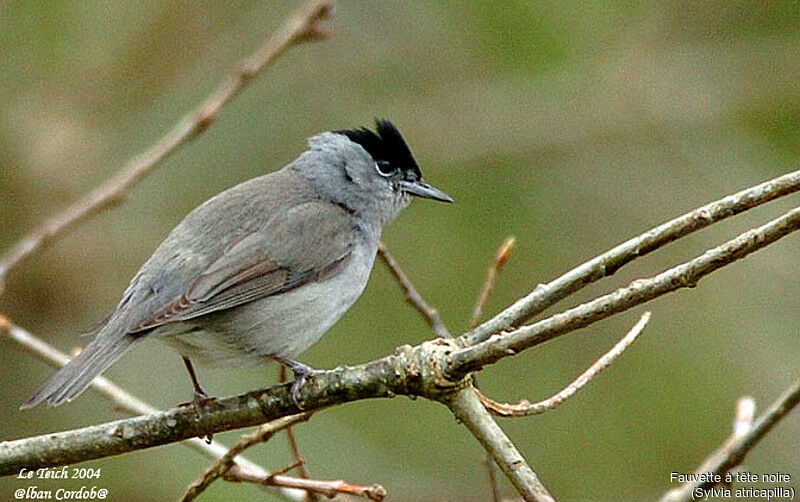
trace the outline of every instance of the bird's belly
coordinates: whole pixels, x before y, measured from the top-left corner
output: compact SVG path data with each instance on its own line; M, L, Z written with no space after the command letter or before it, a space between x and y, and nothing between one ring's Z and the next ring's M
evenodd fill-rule
M250 302L231 309L205 315L195 319L167 324L156 329L153 333L187 357L202 365L217 366L239 366L265 364L271 361L271 355L293 358L316 342L356 301L365 288L375 255L374 251L364 250L360 254L356 249L342 271L323 281L312 282L290 291Z

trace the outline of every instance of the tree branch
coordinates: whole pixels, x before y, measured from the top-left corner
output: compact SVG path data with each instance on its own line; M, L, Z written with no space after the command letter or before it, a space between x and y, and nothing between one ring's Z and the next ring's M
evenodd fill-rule
M0 334L4 334L14 341L34 354L37 358L54 367L61 367L69 361L70 357L13 323L4 316L0 315ZM157 412L156 408L126 391L102 375L92 381L89 388L95 391L109 401L114 409L133 415L146 415ZM260 478L272 477L273 481L271 488L276 489L279 495L288 500L301 502L306 499L305 493L296 489L295 478L286 476L274 476L259 465L242 456L235 458L237 472L243 475ZM199 438L192 438L187 441L180 443L208 458L215 460L228 452L228 447L216 441L208 442Z
M424 321L428 323L435 335L440 338L452 338L452 336L439 316L438 311L427 303L419 293L389 252L385 244L381 241L378 246L378 256L390 272L403 291L405 300L420 314Z
M481 443L505 448L497 451L504 451L508 461L514 463L508 465L508 474L515 476L513 483L522 485L522 495L538 492L540 487L547 494L540 482L537 486L530 485L529 479L536 479L536 475L493 419L483 407L474 408L462 406L459 402L444 401L456 415L461 414L469 415L472 426L468 426L470 430ZM435 310L421 296L388 251L385 245L382 241L378 249L378 254L402 289L407 302L416 309L431 327L435 334L441 338L452 338ZM480 314L481 310L491 291L498 273L508 258L514 245L514 237L508 237L501 246L488 272L481 295L477 299L470 326L474 327ZM493 476L494 463L491 450L486 450L493 495L497 501L498 488ZM469 387L478 395L482 395L476 387L477 383L474 376ZM507 449L509 444L511 451Z
M755 416L756 407L754 398L747 396L743 396L737 401L733 425L733 436L741 436L747 433L751 430Z
M475 328L480 320L485 303L488 299L493 289L498 276L513 250L516 239L512 236L508 236L498 249L493 260L488 269L486 278L481 292L476 299L469 325L469 329ZM486 451L486 463L488 467L488 472L490 491L492 498L492 502L500 502L500 487L496 479L497 473L497 467L496 463L493 459L491 453ZM490 411L486 404L488 402L494 402L483 394L479 386L477 375L473 375L472 384L474 391L479 398L486 409Z
M498 477L498 468L496 463L487 451L485 458L491 497L492 497L491 502L501 502L501 498L500 487Z
M455 393L450 400L444 401L454 414L469 430L478 440L509 479L526 501L547 502L554 502L554 498L549 493L512 442L508 438L499 426L488 413L472 388L468 387Z
M193 500L217 479L226 475L235 465L235 458L253 445L266 442L276 433L292 425L310 419L311 413L307 412L284 417L262 425L255 432L243 436L222 456L215 461L209 469L189 486L180 500L186 502Z
M492 264L489 266L482 290L475 303L469 325L470 329L476 328L482 314L485 303L488 299L494 287L497 277L513 251L516 241L516 237L508 236L498 249Z
M744 431L734 428L734 432L728 440L701 465L697 472L718 474L724 478L725 474L741 464L748 453L763 437L793 409L800 403L800 379L797 379L752 425L748 430ZM707 490L718 484L710 480L684 484L680 487L669 491L661 500L665 502L695 501L694 493L697 488ZM740 406L736 415L744 413Z
M504 417L520 417L540 414L555 408L574 395L616 360L639 336L650 319L651 313L646 311L640 319L622 339L583 373L566 387L556 394L545 400L531 404L526 399L514 404L497 402L480 393L478 397L487 409L493 414Z
M317 374L300 389L301 410L290 394L291 383L257 390L237 396L204 402L200 414L192 407L180 407L167 411L159 411L146 415L73 430L0 443L0 476L13 474L23 468L63 465L105 457L239 428L256 425L304 411L315 411L334 405L363 399L399 395L418 396L437 399L465 382L452 382L443 378L437 369L443 366L442 358L454 349L453 341L438 339L414 347L406 346L398 348L395 354L355 367L341 367Z
M305 462L300 453L298 444L294 434L291 425L285 429L290 450L293 460L297 466L299 477L303 479L309 479L310 476L305 466ZM285 383L287 380L287 368L283 365L278 365L278 383ZM318 499L310 492L306 492L305 501L308 502L314 502Z
M33 253L46 246L58 236L79 222L122 201L125 193L180 147L198 136L211 126L222 108L242 90L248 82L275 62L282 54L295 45L305 42L326 39L331 35L330 29L321 24L333 10L333 0L307 0L303 6L271 37L249 57L240 62L235 71L193 112L184 117L175 127L147 150L127 163L120 173L105 182L52 218L16 244L0 258L0 292L2 292L5 279L9 271Z
M531 347L545 342L571 331L579 329L668 293L687 287L694 287L701 278L776 241L800 228L800 208L788 212L764 225L746 232L690 261L677 266L650 278L634 281L626 287L541 321L501 335L495 335L476 345L457 350L448 359L449 365L445 371L451 379L456 380L487 365Z
M58 368L67 364L72 358L20 327L14 324L6 317L0 314L0 334L4 334L17 343L31 352L39 359L51 366ZM109 400L114 408L132 415L138 415L154 413L157 409L134 396L115 384L105 377L101 376L96 378L91 382L90 387Z
M357 485L351 484L343 480L320 480L296 478L292 477L290 479L296 489L300 489L327 497L332 498L340 494L355 496L365 498L376 501L382 501L387 495L387 491L383 486L378 484L368 485ZM248 473L241 473L236 466L232 471L235 475L226 477L226 480L234 482L247 482L262 485L270 485L281 476L272 476L267 478L261 477L255 477ZM282 486L286 486L287 481L281 480Z
M593 282L612 275L624 265L673 241L731 216L800 190L800 171L795 171L715 201L656 227L621 244L572 270L548 284L541 284L527 295L494 317L463 336L465 345L473 345L485 341L492 335L519 325L556 303Z

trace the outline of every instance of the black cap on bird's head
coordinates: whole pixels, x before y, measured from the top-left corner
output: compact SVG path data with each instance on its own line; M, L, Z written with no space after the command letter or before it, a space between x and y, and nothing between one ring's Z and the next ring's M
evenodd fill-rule
M348 130L333 131L347 137L364 148L372 157L375 161L377 170L380 175L396 182L400 189L411 195L446 202L453 202L452 198L442 191L422 181L421 172L406 142L397 128L390 121L383 119L376 119L376 132L363 128Z

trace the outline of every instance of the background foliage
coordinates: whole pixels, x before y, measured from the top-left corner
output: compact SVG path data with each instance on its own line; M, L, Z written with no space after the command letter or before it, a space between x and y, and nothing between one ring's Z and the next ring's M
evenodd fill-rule
M114 306L130 277L186 212L221 189L285 165L304 149L305 138L319 131L369 124L374 116L392 118L408 138L428 179L456 197L452 207L417 201L384 235L391 251L454 332L464 329L493 251L506 235L516 234L519 243L487 308L493 313L536 286L635 234L698 205L798 167L800 156L800 11L796 2L455 2L339 2L333 40L294 50L227 107L212 129L140 184L123 207L95 218L11 274L0 310L63 350L87 342L78 335ZM122 163L160 137L296 6L288 2L183 2L151 0L139 2L0 2L0 103L0 246L5 249L30 228L118 170ZM689 471L728 435L735 399L748 393L765 406L798 374L799 276L796 235L714 275L699 287L649 304L654 316L641 341L583 393L553 413L503 424L552 492L563 500L653 499L669 488L670 471ZM480 446L438 405L397 399L354 404L321 413L297 430L312 475L386 484L393 500L488 500ZM318 368L364 362L431 335L402 300L388 273L377 265L363 299L301 360ZM638 319L639 310L556 341L486 371L482 386L498 399L544 398L578 375ZM91 392L64 408L17 412L19 402L52 371L8 342L0 342L0 440L93 424L119 416ZM208 462L188 450L173 446L95 462L113 499L173 500ZM189 399L190 387L179 357L152 342L127 355L106 374L155 405L164 408ZM796 204L796 196L707 229L636 263L580 295L584 300L694 255ZM749 471L800 474L800 418L795 413L776 429L745 463ZM206 389L220 396L273 383L275 368L200 372ZM283 467L290 457L282 439L250 454L269 468ZM209 499L263 500L256 488L215 483ZM0 479L0 499L28 482ZM40 488L71 486L59 481Z

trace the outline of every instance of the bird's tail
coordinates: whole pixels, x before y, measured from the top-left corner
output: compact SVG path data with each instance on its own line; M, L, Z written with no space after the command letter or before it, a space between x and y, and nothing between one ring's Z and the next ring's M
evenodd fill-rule
M54 407L66 402L70 401L79 395L88 387L92 380L106 369L143 337L125 334L113 340L97 338L86 346L82 351L67 364L51 376L31 394L27 398L19 409L25 409L33 407L45 402L50 407Z

